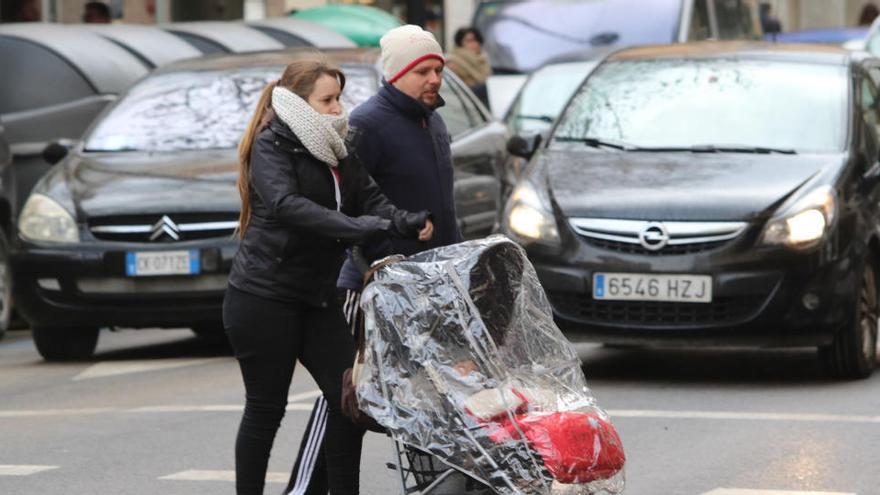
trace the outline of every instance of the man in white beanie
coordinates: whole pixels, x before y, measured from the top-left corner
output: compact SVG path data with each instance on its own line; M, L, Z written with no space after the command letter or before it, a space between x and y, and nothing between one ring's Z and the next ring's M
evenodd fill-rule
M453 197L453 170L449 133L441 117L435 110L445 104L439 94L445 62L441 47L431 33L415 25L406 25L388 31L380 40L383 77L382 86L376 94L351 113L349 125L350 152L363 163L382 191L396 207L412 211L430 210L434 226L434 235L430 241L390 240L378 245L365 245L364 252L371 260L393 253L409 255L428 249L460 242L462 238L456 219ZM327 483L322 444L327 405L323 397L318 397L308 424L286 493L292 495L327 495ZM359 303L362 276L349 259L343 267L337 284L346 318L354 329L354 315Z

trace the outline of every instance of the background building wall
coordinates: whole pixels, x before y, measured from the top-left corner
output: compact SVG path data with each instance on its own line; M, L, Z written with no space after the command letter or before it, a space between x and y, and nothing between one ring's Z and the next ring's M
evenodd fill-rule
M456 30L461 27L469 26L472 21L474 11L478 2L477 0L446 0L444 4L444 11L445 39L446 41L445 46L447 51L451 49L454 45L453 37Z
M868 3L880 4L877 0L770 0L774 13L782 23L784 31L793 31L805 29L815 29L852 26L856 25L863 6Z

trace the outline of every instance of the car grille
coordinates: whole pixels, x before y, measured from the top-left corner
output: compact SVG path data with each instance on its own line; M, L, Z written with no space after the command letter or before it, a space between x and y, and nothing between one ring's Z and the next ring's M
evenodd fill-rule
M561 291L549 291L548 296L554 309L563 316L586 322L600 324L630 325L648 327L719 325L741 322L747 319L759 310L765 298L760 296L747 296L717 297L712 303L695 303L640 301L599 301L592 298L590 294Z
M748 227L746 222L656 222L629 220L586 218L573 218L568 221L573 229L591 245L606 250L629 254L650 255L654 256L691 254L719 248L740 235Z
M203 239L231 237L238 224L238 215L227 213L179 213L181 214L123 215L89 218L89 230L95 238L108 241L127 242L178 242Z

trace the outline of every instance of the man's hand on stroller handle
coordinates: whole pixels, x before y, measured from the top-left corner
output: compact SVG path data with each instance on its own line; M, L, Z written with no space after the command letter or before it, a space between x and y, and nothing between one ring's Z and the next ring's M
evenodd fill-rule
M428 217L425 221L424 226L418 233L418 239L421 241L427 241L431 239L433 235L433 230L434 228L432 220Z

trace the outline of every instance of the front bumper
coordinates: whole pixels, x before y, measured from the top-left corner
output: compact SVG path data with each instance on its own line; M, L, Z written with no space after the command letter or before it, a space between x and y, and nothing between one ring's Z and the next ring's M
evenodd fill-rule
M855 256L845 254L832 258L822 249L809 253L797 253L781 248L753 248L746 241L717 250L683 255L657 256L621 253L601 249L579 240L576 247L554 253L538 248L529 248L529 254L552 307L557 324L570 340L619 344L721 345L771 347L821 346L831 343L835 332L851 316L857 292L859 267ZM713 280L713 298L712 303L615 301L593 299L592 275L596 272L616 272L711 275ZM818 298L818 305L808 310L804 297Z
M24 318L33 326L73 326L184 327L202 324L218 324L221 320L221 308L229 270L237 248L237 242L230 239L167 244L85 243L67 246L21 244L11 254L15 306ZM125 271L125 252L194 249L199 251L201 271L198 275L128 277Z

